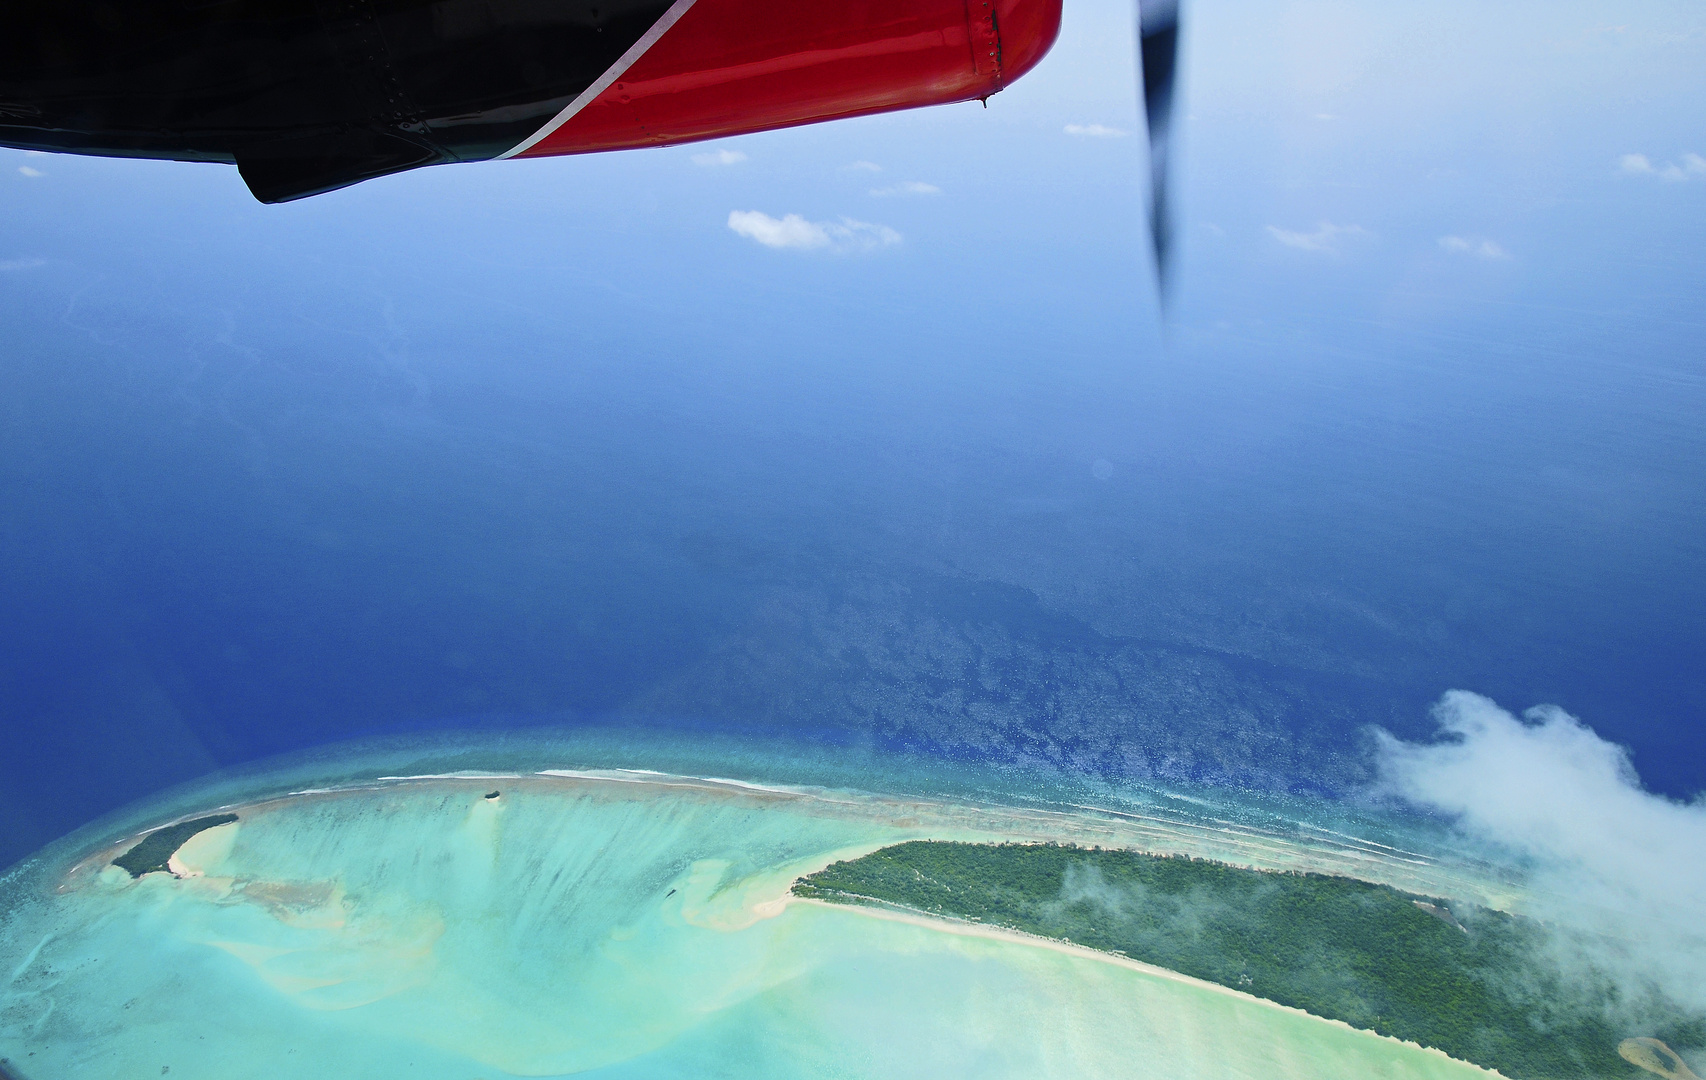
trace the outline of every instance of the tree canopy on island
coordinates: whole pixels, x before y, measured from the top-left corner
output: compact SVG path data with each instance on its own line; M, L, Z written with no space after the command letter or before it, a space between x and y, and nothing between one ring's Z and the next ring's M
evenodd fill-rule
M796 883L795 895L843 903L879 904L1010 928L1121 955L1444 1052L1519 1080L1644 1076L1616 1048L1629 1036L1654 1036L1681 1048L1706 1046L1706 1021L1649 992L1635 1002L1604 972L1583 964L1561 967L1554 932L1529 919L1344 877L1254 870L1205 860L1055 845L914 841L831 866Z

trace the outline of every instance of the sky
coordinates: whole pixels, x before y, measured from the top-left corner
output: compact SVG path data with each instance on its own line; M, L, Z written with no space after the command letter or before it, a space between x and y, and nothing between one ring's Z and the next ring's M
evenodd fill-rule
M1179 284L1162 320L1141 229L1143 154L1126 5L1069 0L1059 44L1033 74L991 100L661 150L425 169L280 207L255 204L230 167L0 153L0 747L0 802L15 823L2 863L123 802L220 766L361 735L589 721L769 732L1083 772L1349 795L1379 781L1383 730L1418 744L1437 735L1433 706L1449 689L1479 693L1514 711L1553 704L1620 747L1652 797L1686 801L1706 786L1703 448L1702 259L1706 230L1706 19L1695 4L1542 4L1194 3L1186 12L1177 165Z

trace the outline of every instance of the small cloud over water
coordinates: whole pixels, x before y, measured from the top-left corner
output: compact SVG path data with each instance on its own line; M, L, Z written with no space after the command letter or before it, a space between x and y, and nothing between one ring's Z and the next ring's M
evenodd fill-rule
M1693 153L1685 153L1679 161L1672 161L1659 166L1644 154L1633 153L1624 155L1618 159L1618 170L1625 175L1650 177L1669 182L1677 182L1696 179L1706 179L1706 157Z
M748 161L747 155L739 150L719 149L719 150L693 154L691 159L694 164L704 167L715 167L728 166Z
M871 189L870 194L875 197L914 196L928 196L941 194L941 189L935 185L917 181L907 181L879 189Z
M1511 258L1510 253L1496 242L1486 238L1476 239L1452 235L1439 238L1438 244L1443 250L1456 254L1463 254L1490 261L1507 260Z
M1128 134L1125 130L1097 123L1089 124L1067 124L1064 128L1065 134L1081 137L1106 138L1115 138L1124 137Z
M1267 232L1282 245L1300 250L1328 254L1337 254L1346 241L1370 238L1373 234L1359 225L1339 225L1324 221L1311 231L1288 230L1271 224L1266 227Z
M902 240L901 234L888 226L864 222L844 217L834 222L813 222L798 214L788 214L778 219L759 211L737 211L730 212L727 226L737 234L767 247L778 249L822 250L838 253L873 250L897 244Z

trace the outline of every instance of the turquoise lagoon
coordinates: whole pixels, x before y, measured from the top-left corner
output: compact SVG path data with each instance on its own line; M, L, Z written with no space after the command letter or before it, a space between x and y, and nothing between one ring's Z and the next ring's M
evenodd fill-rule
M1438 894L1486 896L1486 879L1389 843L1364 841L1340 829L1272 829L1199 807L1192 814L1134 799L1013 805L972 798L862 793L609 768L393 776L320 761L188 788L72 837L7 874L0 939L0 1056L21 1080L116 1077L490 1078L507 1076L684 1077L1465 1077L1490 1074L1442 1055L1113 958L1006 933L787 899L792 880L836 860L909 838L1058 840L1198 853L1250 864L1334 869ZM177 852L175 871L134 878L111 864L145 829L216 809L234 809L240 820L196 835ZM309 789L294 785L316 772L337 782Z

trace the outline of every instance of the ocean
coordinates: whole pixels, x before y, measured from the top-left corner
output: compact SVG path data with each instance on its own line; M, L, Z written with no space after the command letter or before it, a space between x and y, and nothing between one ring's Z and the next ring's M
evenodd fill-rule
M1584 315L1512 318L1486 328L1474 350L1401 319L1333 335L1183 325L1159 352L1119 343L1122 324L1057 336L1023 325L968 352L956 318L861 326L859 294L797 298L758 339L686 330L738 290L707 284L666 323L647 317L644 296L544 295L509 272L432 265L380 286L362 264L329 268L322 286L226 285L179 261L147 285L53 267L0 293L10 344L3 372L0 688L4 863L127 801L209 770L351 738L456 730L484 733L583 725L780 737L812 748L869 747L1097 777L1182 781L1341 797L1370 783L1369 726L1415 740L1432 734L1429 706L1448 688L1471 688L1515 709L1554 702L1632 750L1641 777L1654 791L1685 798L1706 782L1699 730L1706 580L1702 373L1670 344L1687 327L1658 323L1615 345Z
M1323 829L1305 837L1233 821L1240 811L1195 800L1188 810L999 805L764 784L609 768L375 778L399 753L395 745L290 766L156 798L139 823L234 809L237 819L196 834L173 855L174 873L132 877L109 861L135 841L117 822L37 856L0 879L0 960L11 973L0 996L0 1067L28 1075L322 1076L332 1061L342 1075L498 1076L921 1076L974 1069L981 1076L1209 1077L1232 1073L1308 1077L1476 1077L1490 1074L1441 1054L1113 956L982 927L784 898L795 877L906 838L1092 842L1246 861L1276 868L1345 871L1460 896L1499 879L1482 869ZM614 750L584 739L531 747L530 760L568 760ZM439 747L440 766L477 752L467 745ZM325 786L292 790L316 775Z

